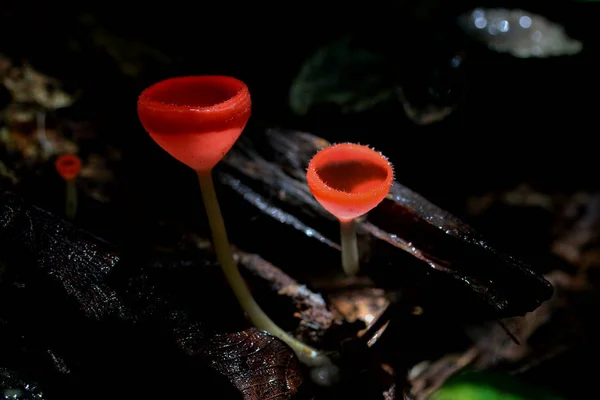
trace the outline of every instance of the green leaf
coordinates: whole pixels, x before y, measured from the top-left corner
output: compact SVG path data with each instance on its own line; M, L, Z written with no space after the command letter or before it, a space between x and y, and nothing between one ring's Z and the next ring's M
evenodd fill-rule
M297 114L304 115L314 106L318 104L334 104L340 107L342 112L359 112L364 111L390 98L393 93L391 84L383 72L384 59L381 55L362 48L353 47L350 39L346 38L319 49L314 55L304 62L299 73L292 83L289 95L289 103L292 110Z
M431 400L563 400L565 399L548 391L547 389L529 385L510 375L498 374L497 373L467 372L454 377L449 380L436 392L431 396Z

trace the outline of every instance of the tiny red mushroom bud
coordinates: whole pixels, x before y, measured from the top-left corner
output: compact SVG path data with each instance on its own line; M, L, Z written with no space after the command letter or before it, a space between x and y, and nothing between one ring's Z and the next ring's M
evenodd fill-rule
M80 172L82 165L81 159L77 156L73 154L66 154L59 156L55 163L55 167L58 173L65 181L66 186L65 205L65 213L68 219L73 220L75 217L77 210L77 190L75 181Z
M67 181L75 179L78 175L81 169L82 165L81 161L79 157L73 154L66 154L59 156L55 163L55 167L58 173L63 179Z

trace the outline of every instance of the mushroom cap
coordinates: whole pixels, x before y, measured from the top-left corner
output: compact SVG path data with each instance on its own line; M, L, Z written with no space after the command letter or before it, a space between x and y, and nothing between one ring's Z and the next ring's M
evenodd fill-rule
M59 157L55 162L55 167L59 175L65 180L71 180L75 179L78 175L81 169L82 165L81 161L79 157L73 154L64 154Z
M313 195L322 206L341 221L348 221L365 214L379 204L388 193L392 185L394 177L393 168L385 156L367 146L349 143L343 143L327 147L318 152L311 160L308 167L307 176L308 185Z
M209 171L220 161L231 148L239 137L251 115L251 99L247 85L241 81L232 77L206 75L170 78L154 84L143 91L139 97L137 110L140 121L153 140L173 157L197 171Z

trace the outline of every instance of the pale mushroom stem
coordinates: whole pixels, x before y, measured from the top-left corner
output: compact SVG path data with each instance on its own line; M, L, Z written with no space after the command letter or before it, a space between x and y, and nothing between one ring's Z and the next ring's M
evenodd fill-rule
M66 180L65 208L66 215L69 220L73 220L75 217L77 209L77 190L76 186L75 179Z
M349 220L340 220L341 252L342 250L342 265L345 273L349 276L355 276L359 271L359 257L354 218Z
M219 263L228 282L241 306L252 322L258 329L266 331L282 340L291 347L302 361L313 366L326 364L330 361L327 357L288 334L270 319L254 299L235 262L228 239L223 219L215 190L211 171L205 172L198 171L197 173L206 212L211 230L214 249Z

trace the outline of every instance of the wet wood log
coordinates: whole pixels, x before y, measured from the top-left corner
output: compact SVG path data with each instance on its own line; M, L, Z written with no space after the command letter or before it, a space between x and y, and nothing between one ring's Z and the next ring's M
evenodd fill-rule
M334 325L341 325L342 323L327 306L323 297L319 294L312 291L304 285L293 279L275 266L256 254L251 254L235 249L239 264L258 278L269 285L271 290L281 296L287 297L297 310L292 315L299 321L296 335L302 337L304 341L318 343L323 335Z
M364 242L370 245L360 253L371 257L370 262L363 256L367 273L381 271L383 265L386 285L395 286L388 278L403 269L398 276L404 280L395 282L397 287L408 289L415 285L421 285L421 289L435 290L436 300L427 299L443 308L453 307L457 314L464 313L492 318L500 318L522 315L535 309L552 295L553 289L550 283L528 265L513 257L498 250L462 221L396 181L386 199L358 223L357 229ZM305 183L305 171L311 157L320 149L329 144L326 140L307 133L273 129L250 139L243 137L227 156L217 172L218 180L264 214L317 241L332 250L339 251L336 220L316 202ZM425 301L426 293L420 299Z
M21 384L12 369L25 370L54 397L100 399L116 396L122 398L188 396L216 390L225 398L262 399L290 399L303 381L303 375L294 352L282 342L265 332L248 328L238 304L223 281L221 273L209 251L197 249L191 260L181 255L126 254L99 238L39 208L25 202L18 195L0 189L0 328L2 359L0 363L0 385L0 390L16 390ZM258 266L260 259L245 254L247 264ZM279 276L278 281L293 284L289 277ZM305 301L305 308L310 308L311 302Z

